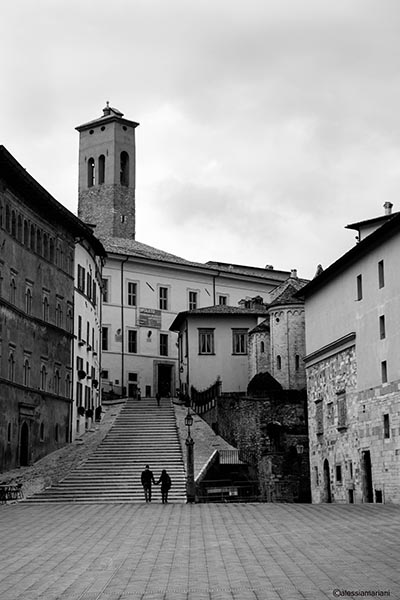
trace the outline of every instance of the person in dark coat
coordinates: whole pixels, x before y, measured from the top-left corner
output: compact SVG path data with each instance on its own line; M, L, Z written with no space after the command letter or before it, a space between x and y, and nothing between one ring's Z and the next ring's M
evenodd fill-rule
M169 490L171 487L171 479L166 470L164 468L161 473L161 475L158 481L157 480L157 484L161 484L161 489L162 503L167 503L168 501L168 494Z
M154 484L156 483L153 474L154 473L150 470L149 465L146 465L144 472L143 470L141 476L141 481L144 491L145 499L146 503L151 501L152 483Z
M159 392L157 392L156 397L157 402L157 406L160 406L160 403L161 397Z

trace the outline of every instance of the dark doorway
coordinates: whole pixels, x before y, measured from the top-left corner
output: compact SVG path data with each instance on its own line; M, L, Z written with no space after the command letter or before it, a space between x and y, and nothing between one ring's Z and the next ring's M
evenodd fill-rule
M158 392L161 397L170 397L172 390L172 365L158 365Z
M25 421L22 425L20 435L20 466L29 466L29 427Z
M332 502L331 488L329 463L327 459L325 459L323 467L324 492L323 502L330 503Z
M362 465L363 487L363 494L364 502L370 503L373 502L373 494L372 475L372 471L370 451L368 450L362 453Z

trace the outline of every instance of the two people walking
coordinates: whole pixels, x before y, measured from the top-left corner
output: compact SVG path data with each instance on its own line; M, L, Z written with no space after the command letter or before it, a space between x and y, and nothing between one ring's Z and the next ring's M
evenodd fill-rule
M152 484L156 485L161 484L161 489L162 503L168 503L168 493L171 486L171 479L169 475L165 469L162 470L159 480L156 482L154 478L153 472L150 470L149 465L146 465L144 470L141 475L141 482L143 487L145 498L146 503L151 502L152 490Z

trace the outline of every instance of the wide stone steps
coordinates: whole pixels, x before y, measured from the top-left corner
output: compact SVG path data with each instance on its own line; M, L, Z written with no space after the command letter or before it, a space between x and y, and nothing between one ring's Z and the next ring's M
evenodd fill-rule
M172 487L169 493L169 502L186 502L186 482L184 466L173 406L169 401L163 400L161 408L157 406L154 399L146 399L139 401L129 399L118 415L114 424L102 442L90 457L55 486L25 499L25 502L69 502L98 503L127 503L144 502L144 495L141 483L141 472L148 463L157 482L163 468L167 470L172 480ZM160 485L153 487L153 501L159 502L161 498Z

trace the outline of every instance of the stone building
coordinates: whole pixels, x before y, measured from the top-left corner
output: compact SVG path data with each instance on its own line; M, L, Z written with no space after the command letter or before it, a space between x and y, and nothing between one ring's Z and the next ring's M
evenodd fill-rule
M71 440L73 407L74 272L75 239L80 238L96 249L98 244L91 230L60 204L29 175L4 147L0 145L0 471L27 465Z
M142 395L153 396L159 391L162 395L174 394L178 385L178 354L176 333L170 331L171 324L179 312L214 305L236 305L244 297L264 296L288 278L290 272L275 270L269 266L261 268L213 262L196 263L152 247L135 240L135 133L138 123L125 119L120 111L107 105L102 116L77 128L80 134L79 165L79 200L78 215L89 224L95 225L95 233L103 243L108 255L103 273L102 387L105 392L126 393L132 397L140 387Z
M305 299L306 325L306 368L307 376L312 494L313 502L336 502L349 503L372 502L400 503L400 365L398 358L400 351L400 281L398 275L400 244L400 214L391 214L391 204L385 204L386 215L347 226L358 231L358 243L328 268L317 276L301 291Z

